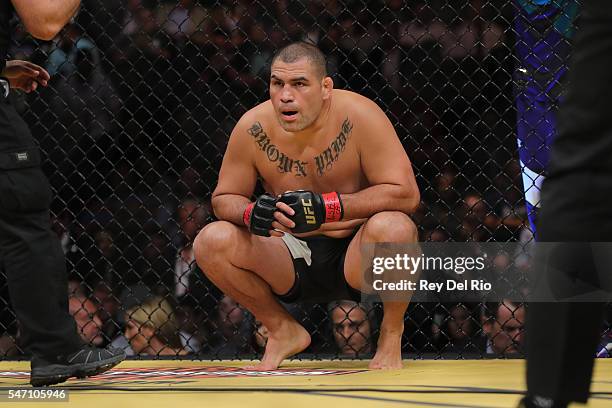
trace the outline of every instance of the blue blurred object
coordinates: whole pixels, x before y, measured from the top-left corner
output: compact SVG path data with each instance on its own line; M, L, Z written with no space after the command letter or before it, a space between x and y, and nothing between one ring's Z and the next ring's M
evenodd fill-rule
M517 0L517 15L515 21L516 38L515 53L518 61L514 76L515 82L517 117L517 130L518 148L529 221L535 234L536 217L540 202L540 188L545 177L545 170L548 163L550 147L555 136L557 126L556 115L563 96L562 85L567 72L571 48L570 39L575 32L573 23L578 13L578 0L540 1Z

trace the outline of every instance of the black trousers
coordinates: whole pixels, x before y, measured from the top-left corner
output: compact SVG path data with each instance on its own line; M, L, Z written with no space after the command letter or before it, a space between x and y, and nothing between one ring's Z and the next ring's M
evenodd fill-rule
M67 278L64 255L58 238L51 230L49 208L51 201L51 190L47 179L41 170L37 150L32 144L31 135L12 107L2 98L0 106L0 270L6 277L13 309L19 321L22 343L26 350L34 356L52 358L75 351L82 343L78 335L74 320L68 311L67 290ZM29 147L16 146L20 142ZM22 131L17 134L15 128Z
M574 45L566 102L560 107L558 136L552 147L549 175L543 185L541 209L538 230L542 242L610 242L612 237L612 8L606 0L585 0ZM559 400L585 402L588 397L593 368L594 356L601 332L605 302L582 302L530 303L527 318L527 373L528 393ZM585 281L597 288L610 290L611 263L593 255L592 245L573 245L578 250L565 253L562 268L545 267L536 273L545 273L565 294L576 290L576 282Z

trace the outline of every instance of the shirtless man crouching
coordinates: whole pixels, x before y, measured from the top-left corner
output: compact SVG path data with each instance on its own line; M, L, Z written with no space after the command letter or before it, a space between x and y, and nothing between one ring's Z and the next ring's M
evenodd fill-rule
M275 370L285 358L302 351L310 344L310 334L278 303L302 301L319 302L344 299L360 300L362 281L360 247L362 243L390 242L417 243L417 228L408 215L418 207L420 196L411 164L388 118L374 102L356 93L333 89L333 80L327 75L325 58L319 48L299 41L282 48L271 61L270 99L245 113L234 128L229 140L212 200L214 212L219 221L209 224L199 233L194 243L196 261L209 279L225 293L252 312L270 331L262 362L252 368L263 370ZM409 302L383 302L384 314L376 353L368 367L375 369L398 369L402 367L401 346L404 316ZM258 176L268 193L251 202Z

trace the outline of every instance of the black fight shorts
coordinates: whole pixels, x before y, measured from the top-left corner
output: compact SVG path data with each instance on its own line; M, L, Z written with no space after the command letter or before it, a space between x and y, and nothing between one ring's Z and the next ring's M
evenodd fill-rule
M285 303L301 302L310 303L324 303L336 300L353 300L357 302L361 302L361 292L351 287L345 279L344 270L345 257L349 245L355 234L340 239L321 236L298 238L286 233L282 239L291 254L295 272L295 280L291 289L285 295L277 295L278 299Z

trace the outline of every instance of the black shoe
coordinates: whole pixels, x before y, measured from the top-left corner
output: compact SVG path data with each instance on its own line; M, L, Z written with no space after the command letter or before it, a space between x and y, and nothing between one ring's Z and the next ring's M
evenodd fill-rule
M123 350L112 348L104 349L86 346L78 351L66 356L59 356L54 360L43 359L35 357L32 361L31 366L31 375L30 382L33 387L38 387L51 385L61 383L72 377L83 378L96 375L105 372L125 359L126 355Z
M525 396L519 403L518 408L567 408L567 403L556 401L552 399L536 396Z

